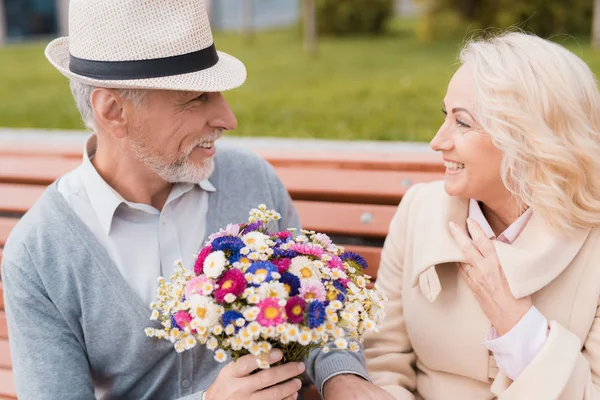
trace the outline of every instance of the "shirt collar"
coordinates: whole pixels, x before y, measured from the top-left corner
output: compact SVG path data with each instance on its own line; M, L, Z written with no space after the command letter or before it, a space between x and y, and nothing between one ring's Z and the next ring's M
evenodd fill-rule
M144 211L148 206L127 201L102 178L95 168L91 161L97 150L97 138L96 134L92 134L88 139L84 147L83 162L81 167L83 184L89 199L91 205L101 225L104 232L109 235L114 214L121 204L125 204L132 208ZM178 183L173 187L166 204L190 191L194 188L195 184L189 183ZM207 178L197 184L201 189L208 192L214 192L217 190Z
M480 226L489 239L497 239L508 244L512 244L517 238L523 230L531 217L533 212L531 208L529 208L503 232L497 237L494 233L490 225L484 215L478 202L474 199L470 199L468 213L470 218L476 221Z

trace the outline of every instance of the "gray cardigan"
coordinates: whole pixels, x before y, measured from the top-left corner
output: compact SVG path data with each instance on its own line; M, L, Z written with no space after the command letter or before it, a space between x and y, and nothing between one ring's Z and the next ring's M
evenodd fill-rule
M149 307L136 296L96 238L62 198L54 182L15 228L5 246L2 267L5 304L16 388L19 399L168 399L199 399L202 393L214 380L223 365L214 361L212 352L201 346L177 355L170 343L145 336L144 328L151 325ZM243 150L221 146L216 157L216 169L210 181L218 190L210 194L206 235L232 222L245 222L250 209L262 203L282 214L280 228L300 225L289 196L270 165L257 156ZM307 371L320 389L326 379L342 372L350 372L367 377L361 353L339 352L324 353L318 350L312 353L307 363ZM195 219L190 214L190 224Z

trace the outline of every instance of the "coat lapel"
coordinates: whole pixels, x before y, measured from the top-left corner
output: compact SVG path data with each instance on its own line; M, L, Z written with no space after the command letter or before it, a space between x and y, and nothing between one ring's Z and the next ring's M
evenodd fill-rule
M578 253L590 232L590 228L579 228L567 233L554 232L534 213L526 226L514 243L510 245L497 241L494 244L512 294L517 298L528 296L538 291L552 281L568 266ZM436 300L442 289L436 268L455 267L456 263L466 261L461 250L455 242L448 228L449 221L457 223L462 229L466 229L466 221L468 214L468 200L447 196L442 184L437 184L416 212L414 223L410 225L412 232L413 245L412 254L414 260L411 281L413 287L419 286L421 292L431 303Z

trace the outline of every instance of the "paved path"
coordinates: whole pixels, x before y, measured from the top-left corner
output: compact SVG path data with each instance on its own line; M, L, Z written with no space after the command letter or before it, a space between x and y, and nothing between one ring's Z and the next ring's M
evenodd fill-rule
M345 141L310 139L282 138L244 138L227 135L221 140L230 141L253 149L262 148L277 149L289 151L294 150L302 151L313 150L364 151L383 152L431 152L427 143L372 141ZM66 143L84 143L89 133L82 131L70 131L0 128L0 146L4 143L18 141L55 144Z

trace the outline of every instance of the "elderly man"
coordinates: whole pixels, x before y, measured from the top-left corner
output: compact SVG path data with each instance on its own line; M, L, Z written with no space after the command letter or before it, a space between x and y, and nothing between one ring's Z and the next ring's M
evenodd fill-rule
M237 121L221 93L242 84L247 74L241 61L216 51L202 0L141 1L137 0L70 0L70 36L50 42L45 55L56 68L70 79L72 92L85 124L93 131L85 147L83 164L54 183L14 230L5 248L2 267L6 309L17 392L20 399L202 399L296 399L301 382L293 378L306 370L327 399L386 398L386 393L369 383L361 356L350 352L313 352L306 363L290 363L256 373L255 356L247 356L223 367L204 346L177 355L169 343L145 337L143 328L149 325L149 305L156 293L157 277L171 275L174 261L180 259L189 267L208 234L233 221L245 221L248 210L261 203L282 212L281 229L299 224L288 194L269 165L244 150L214 146L225 130L236 129ZM281 351L272 351L270 362L280 361Z

